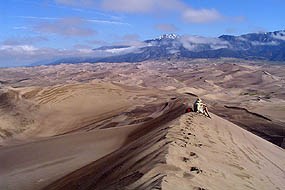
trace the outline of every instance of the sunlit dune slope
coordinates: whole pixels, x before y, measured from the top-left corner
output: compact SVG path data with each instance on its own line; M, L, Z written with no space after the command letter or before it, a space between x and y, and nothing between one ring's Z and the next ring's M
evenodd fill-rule
M260 138L217 116L212 114L212 119L193 113L187 113L179 118L162 122L167 116L163 119L148 126L134 131L128 138L128 143L113 153L78 170L49 185L44 189L161 189L218 189L282 189L285 185L285 157L284 150Z
M54 136L89 128L95 128L104 125L99 125L100 122L106 122L107 119L118 116L122 113L126 112L136 106L150 102L157 98L147 98L146 94L151 94L152 91L132 88L128 89L122 87L111 83L98 82L94 81L86 84L71 84L46 87L35 87L2 89L0 96L1 100L0 111L0 120L1 124L0 129L0 139L3 145L7 145L15 143L19 141L31 140L35 138ZM119 122L124 119L123 117L117 118Z
M118 120L122 117L121 123L128 122L130 124L119 126L109 125L99 129L84 127L79 131L53 137L47 137L40 140L18 145L4 147L0 148L0 161L1 165L0 176L0 189L20 189L24 190L35 189L39 189L77 169L82 167L111 153L118 150L134 140L151 131L153 125L158 125L166 123L178 117L185 112L185 107L181 100L176 99L162 104L152 104L136 108L114 118L106 123L113 123L112 120Z

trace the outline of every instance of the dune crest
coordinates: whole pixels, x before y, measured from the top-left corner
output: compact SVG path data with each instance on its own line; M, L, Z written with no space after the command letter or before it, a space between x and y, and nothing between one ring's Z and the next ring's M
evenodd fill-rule
M169 190L178 188L182 190L187 189L282 189L285 184L285 157L284 150L262 139L215 115L210 119L195 113L187 113L179 118L160 125L159 120L150 126L139 129L129 136L129 142L124 146L111 154L76 171L49 185L44 189L138 189L162 189Z

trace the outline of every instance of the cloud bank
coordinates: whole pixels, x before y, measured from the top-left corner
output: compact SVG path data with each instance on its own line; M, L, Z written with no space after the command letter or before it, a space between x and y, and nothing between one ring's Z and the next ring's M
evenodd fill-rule
M35 44L41 42L48 41L48 38L43 36L35 36L31 37L24 37L10 38L3 41L2 42L3 45L30 45Z
M272 37L279 40L284 40L285 42L285 30L281 32L280 32L277 34L272 34Z
M92 8L97 9L102 9L106 11L116 12L121 13L126 13L133 14L131 13L140 14L153 13L153 14L173 12L179 13L181 15L181 19L189 23L205 23L218 21L222 19L223 17L221 13L214 9L195 9L186 4L181 0L103 0L99 1L91 0L78 0L80 1L72 0L54 0L59 4L70 6L75 6Z
M185 48L191 51L199 51L202 49L214 49L229 48L230 46L230 44L226 41L222 40L218 38L214 38L198 36L189 36L185 35L180 38L181 43L182 43Z
M186 22L193 23L205 23L217 21L222 19L223 17L217 10L213 9L193 9L189 8L183 12L183 17Z
M74 49L66 49L44 48L38 48L32 45L0 45L0 66L3 67L7 67L20 66L29 65L36 62L41 61L45 61L50 62L55 60L56 59L67 57L88 56L101 56L100 54L93 51L89 49L84 48Z
M90 28L87 24L87 21L79 18L62 18L64 19L60 19L53 21L40 22L34 26L34 31L39 32L45 33L54 34L65 36L92 36L96 34L97 33L94 29Z

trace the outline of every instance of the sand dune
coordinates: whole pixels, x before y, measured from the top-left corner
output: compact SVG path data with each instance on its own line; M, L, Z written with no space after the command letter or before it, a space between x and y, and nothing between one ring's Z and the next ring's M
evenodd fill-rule
M200 115L189 113L173 121L166 123L152 125L150 130L140 129L144 131L138 137L135 132L135 138L130 137L128 143L113 153L80 169L49 185L44 189L161 189L206 189L282 189L285 184L285 157L284 150L254 135L215 115L210 119Z
M37 87L19 88L3 92L1 96L0 117L1 124L0 129L0 139L5 146L16 143L29 141L43 137L48 137L67 133L79 130L83 128L89 127L116 116L131 109L135 106L142 104L147 104L148 101L143 101L144 97L148 92L140 93L144 91L137 89L132 91L110 83L94 81L86 84L76 84L60 85L48 87Z
M139 107L126 113L129 117L123 117L124 122L128 122L129 125L116 127L110 126L98 129L89 128L84 127L80 130L69 134L43 138L39 141L35 141L24 144L17 145L0 148L0 162L2 163L0 177L1 177L0 186L1 189L39 189L59 178L89 163L115 151L124 146L127 142L132 141L133 138L137 138L150 130L153 124L165 123L183 114L186 108L181 101L175 99L169 102L163 104L151 105L143 107ZM107 122L110 124L119 118L115 118ZM148 118L143 120L140 116Z
M196 59L187 61L167 62L152 61L139 63L108 63L46 66L26 68L12 68L0 69L0 189L20 190L31 189L157 189L267 189L282 189L285 185L285 152L281 147L285 148L284 120L285 90L284 65L269 65L238 60L221 59L217 60ZM185 109L194 102L198 95L208 104L212 119L193 113L185 113Z
M182 117L178 128L172 128L176 132L182 133L186 143L174 137L175 141L182 144L170 146L168 163L184 169L182 170L187 173L190 169L193 178L189 180L185 176L173 175L168 175L161 185L167 189L173 189L177 186L184 187L179 189L186 189L191 186L198 188L211 189L282 189L284 186L285 173L284 150L267 142L259 137L239 128L231 123L214 115L211 120L203 117L189 114ZM180 155L176 155L178 151ZM186 145L186 147L180 147Z
M0 123L1 121L0 128L0 146L2 145L1 141L5 140L4 139L13 137L14 134L18 134L21 133L27 129L29 125L33 124L33 119L37 110L38 110L35 104L23 99L22 98L20 94L17 90L10 88L3 88L5 89L0 89ZM29 110L28 112L26 111Z
M109 117L123 110L124 108L128 107L127 96L123 97L115 92L107 95L109 88L100 90L98 90L98 86L92 88L92 85L68 85L66 86L38 89L34 89L22 94L22 99L13 101L14 103L11 109L1 108L0 110L2 114L1 121L2 123L9 122L6 127L2 125L2 130L6 130L6 133L11 135L2 135L3 139L7 141L12 137L15 139L23 140L36 137L46 137L66 133L91 122ZM27 101L30 106L25 106ZM11 123L15 128L10 128ZM30 119L28 123L26 118Z
M131 127L123 127L110 130L111 129L106 129L98 131L94 131L87 133L79 133L50 138L43 140L16 146L0 148L0 161L1 165L0 176L0 189L19 189L23 190L40 189L55 180L83 166L108 154L121 147L125 141L127 135L135 129Z

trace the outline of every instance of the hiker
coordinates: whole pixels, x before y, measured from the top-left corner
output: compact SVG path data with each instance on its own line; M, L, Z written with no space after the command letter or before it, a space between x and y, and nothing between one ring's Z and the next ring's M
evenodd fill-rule
M203 114L209 117L210 118L211 118L209 113L208 110L207 105L203 103L201 99L199 98L198 97L193 106L194 108L194 112L202 113Z

